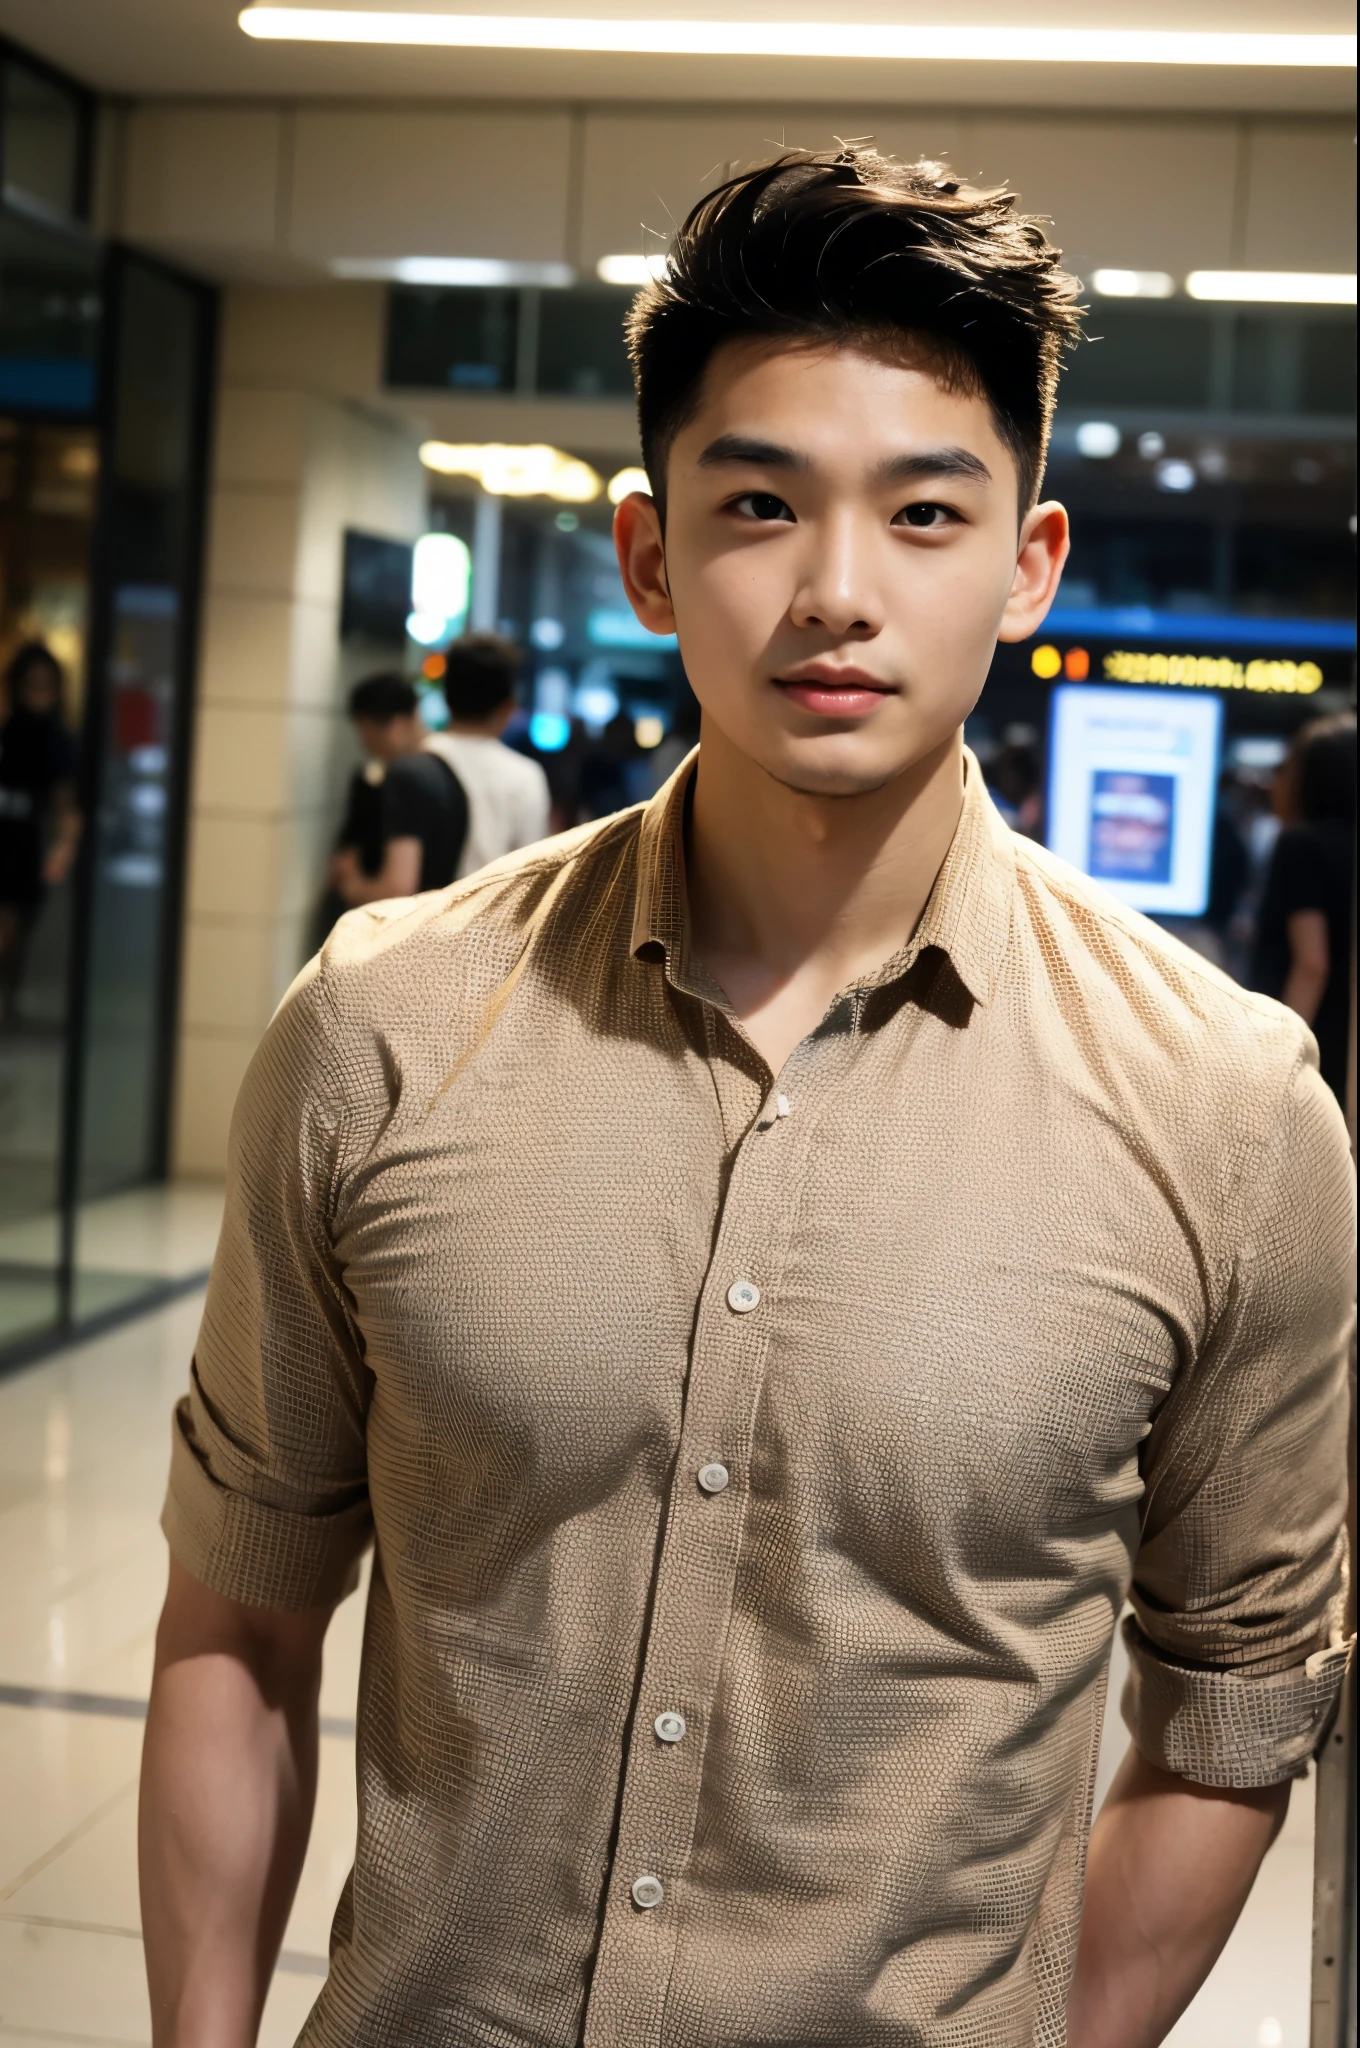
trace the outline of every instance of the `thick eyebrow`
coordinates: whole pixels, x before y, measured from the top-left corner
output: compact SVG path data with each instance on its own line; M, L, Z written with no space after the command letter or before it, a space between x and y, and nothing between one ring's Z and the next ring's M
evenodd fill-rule
M960 446L948 446L937 449L889 457L879 464L876 473L881 482L898 484L911 483L930 478L949 478L983 485L992 482L991 472L980 458ZM702 467L733 465L806 473L812 466L809 458L793 448L736 433L719 436L704 449L697 460Z
M699 466L712 467L727 465L741 465L805 473L811 466L807 456L785 446L738 434L725 434L718 437L703 450L698 459Z
M882 481L893 483L910 483L933 477L952 478L960 481L984 484L992 482L991 472L980 458L962 447L950 446L914 454L906 454L888 458L879 464L877 474Z

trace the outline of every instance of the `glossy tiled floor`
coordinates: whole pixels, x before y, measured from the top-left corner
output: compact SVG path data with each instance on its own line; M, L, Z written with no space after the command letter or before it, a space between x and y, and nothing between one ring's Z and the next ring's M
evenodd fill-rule
M127 2048L150 2041L135 1874L135 1794L154 1628L166 1572L157 1520L168 1453L168 1414L183 1385L200 1305L195 1297L0 1384L0 2046ZM1311 1785L1301 1784L1246 1914L1210 1983L1170 2038L1175 2048L1306 2048L1311 1867ZM329 1919L349 1865L355 1821L352 1731L363 1595L341 1608L326 1645L320 1794L311 1848L260 2035L269 2048L293 2042L325 1973ZM1116 1726L1101 1766L1107 1780L1124 1745Z

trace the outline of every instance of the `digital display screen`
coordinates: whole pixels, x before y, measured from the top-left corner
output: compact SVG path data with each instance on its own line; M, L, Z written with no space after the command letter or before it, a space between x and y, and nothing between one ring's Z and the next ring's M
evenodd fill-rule
M1053 691L1049 732L1048 847L1136 910L1159 916L1198 917L1208 902L1223 703L1217 695L1173 689L1062 685Z

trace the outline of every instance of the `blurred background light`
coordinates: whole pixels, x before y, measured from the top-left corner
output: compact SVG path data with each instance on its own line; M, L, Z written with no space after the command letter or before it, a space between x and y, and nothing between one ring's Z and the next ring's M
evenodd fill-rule
M1194 489L1197 481L1197 472L1190 462L1178 458L1165 458L1157 463L1154 475L1157 488L1170 493L1185 493Z
M467 543L454 534L433 530L419 537L412 551L411 602L413 614L438 617L450 625L462 619L468 609L472 572L471 554Z
M612 504L617 505L630 494L638 492L650 495L650 484L646 471L640 467L630 466L617 471L610 479L607 486L607 496Z
M884 23L706 19L614 19L363 10L343 8L250 6L237 17L243 30L253 38L485 48L594 51L648 54L846 57L987 62L1114 63L1346 68L1356 64L1356 37L1342 34L1010 27L999 24L941 27Z
M1175 293L1175 281L1171 274L1160 270L1138 270L1118 268L1098 268L1093 272L1090 280L1092 287L1099 295L1112 297L1166 299Z
M1155 430L1147 430L1139 435L1137 443L1138 454L1146 460L1156 460L1165 454L1165 440L1162 434Z
M652 280L665 277L668 267L667 258L661 254L649 256L641 254L615 253L601 257L596 266L596 274L602 282L612 285L642 287Z
M598 733L619 713L620 701L617 691L611 684L601 680L592 680L578 685L573 702L574 713L589 729Z
M629 608L619 607L598 607L590 611L587 618L587 639L595 646L617 649L642 649L655 650L674 647L678 644L674 635L656 635L650 632Z
M1098 460L1109 459L1118 453L1122 443L1122 436L1119 427L1111 422L1099 420L1081 422L1077 427L1075 437L1077 450L1085 458Z
M406 630L410 637L420 645L433 647L448 634L448 620L443 614L412 611L406 619Z
M590 502L601 494L604 482L590 465L546 444L457 444L433 440L421 444L420 459L425 466L440 474L473 477L490 495L518 497L543 496L575 503Z
M1329 273L1195 270L1186 279L1186 292L1192 299L1262 303L1355 305L1357 301L1357 278L1355 274Z
M660 716L653 714L642 714L635 720L634 735L637 745L646 750L651 750L660 745L665 736L665 724Z
M566 637L566 627L560 619L549 616L542 616L533 621L529 630L530 641L537 648L544 651L555 651L563 645Z
M575 281L575 272L568 264L551 262L525 262L476 257L411 256L395 258L337 257L327 265L333 276L346 280L391 282L409 285L486 288L511 287L569 288Z
M539 752L550 753L562 751L569 743L571 733L570 720L560 713L536 712L531 715L528 731L531 744Z

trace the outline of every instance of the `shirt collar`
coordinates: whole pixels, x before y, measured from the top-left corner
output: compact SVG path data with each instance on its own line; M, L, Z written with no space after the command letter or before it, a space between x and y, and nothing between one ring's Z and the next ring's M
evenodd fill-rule
M1016 861L1010 833L990 800L976 756L964 748L964 800L957 828L916 929L895 955L861 985L878 988L903 976L927 947L942 950L975 1001L985 1006L993 997L1011 926ZM650 945L662 949L671 979L684 986L693 974L688 951L688 912L683 845L687 799L699 758L696 747L642 811L631 948L635 956Z

